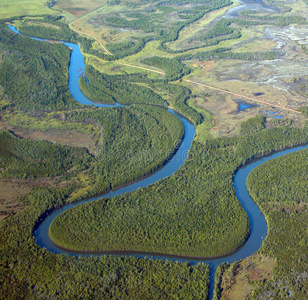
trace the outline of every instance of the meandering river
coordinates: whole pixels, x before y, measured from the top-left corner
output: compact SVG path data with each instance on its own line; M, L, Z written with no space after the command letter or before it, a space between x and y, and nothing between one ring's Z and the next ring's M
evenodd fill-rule
M94 197L75 203L69 204L50 213L40 224L34 233L38 245L54 253L76 255L129 255L143 258L145 256L157 259L170 259L180 261L187 261L193 264L200 262L204 262L209 264L211 268L210 279L210 293L209 298L211 299L213 295L214 285L214 277L217 266L224 262L229 262L229 263L243 259L258 251L267 233L267 226L265 218L258 207L251 198L248 193L246 185L246 180L249 173L258 166L267 161L285 154L297 151L308 147L308 145L295 147L291 149L283 150L256 160L246 165L237 171L234 177L233 183L237 197L243 207L247 212L250 222L251 230L250 235L245 244L235 252L222 257L214 258L198 258L167 255L156 253L120 252L82 253L61 249L54 245L49 238L48 232L50 224L58 215L67 210L82 203L89 202L108 197L114 197L120 194L133 191L139 188L143 188L173 174L184 164L189 150L195 134L194 126L177 114L185 126L185 134L181 145L175 155L169 162L156 172L140 180L122 188L111 191L105 195ZM84 96L79 87L79 77L84 75L84 60L78 45L71 43L61 42L72 49L71 54L71 60L69 68L69 88L74 99L80 103L86 105L92 105L100 107L105 107L116 106L120 104L110 105L100 104L94 103ZM17 34L21 34L12 26L8 27ZM41 41L47 41L42 39L32 38ZM170 109L170 113L175 113Z

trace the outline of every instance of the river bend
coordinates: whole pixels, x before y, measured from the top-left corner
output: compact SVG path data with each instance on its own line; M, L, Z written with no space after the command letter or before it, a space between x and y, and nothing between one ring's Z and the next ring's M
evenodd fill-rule
M58 215L67 210L82 203L94 201L102 198L113 197L127 192L131 192L139 188L143 188L147 186L172 175L184 164L189 150L195 134L194 126L182 117L177 115L184 124L185 130L183 141L175 155L169 162L156 172L145 178L119 189L113 190L101 196L94 197L78 202L69 204L50 213L39 225L34 234L39 246L47 249L48 251L59 254L81 255L85 256L94 255L129 255L144 258L145 256L157 259L169 259L179 261L185 261L194 264L201 262L207 263L211 266L209 298L212 298L214 287L214 277L217 266L224 262L232 263L232 262L244 259L249 256L258 251L267 234L267 226L265 218L258 207L251 198L247 190L246 183L247 177L252 170L265 162L277 157L303 149L308 148L308 145L295 147L290 149L282 150L270 155L255 160L239 169L234 176L233 185L235 189L236 196L247 213L250 221L251 231L246 243L239 249L235 252L222 257L214 258L198 258L159 254L159 253L119 252L82 253L62 249L53 244L49 238L48 232L50 224ZM69 68L69 89L74 99L80 103L86 105L93 105L99 107L104 107L119 106L119 104L109 105L94 103L84 96L79 87L79 77L84 75L84 69L85 65L83 57L78 45L60 41L62 43L71 48L71 60ZM16 33L20 35L19 31L12 26L7 26ZM41 41L48 41L43 39L32 38ZM170 109L170 113L176 113Z

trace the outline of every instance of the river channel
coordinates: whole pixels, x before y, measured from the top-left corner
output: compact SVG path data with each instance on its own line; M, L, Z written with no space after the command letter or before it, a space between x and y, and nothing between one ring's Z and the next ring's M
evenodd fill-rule
M53 244L49 238L48 232L51 222L61 213L73 207L81 204L87 202L95 201L102 198L107 198L134 191L139 188L144 188L175 173L184 163L186 158L195 134L195 130L194 126L181 116L177 115L183 123L185 128L185 134L182 142L178 150L169 162L156 172L138 181L124 187L109 192L105 194L67 205L50 213L39 225L34 234L38 245L54 253L86 256L93 255L128 255L142 258L149 257L156 259L166 259L189 262L191 264L196 264L199 262L209 263L211 269L210 278L210 287L209 298L212 299L214 288L214 277L217 266L224 262L231 263L245 258L258 251L267 234L267 224L264 216L249 195L246 185L247 176L253 169L265 162L277 157L306 148L308 148L308 145L304 146L300 146L280 151L253 161L238 170L234 176L233 185L235 189L236 196L247 213L249 218L251 227L250 234L245 244L235 252L222 257L214 258L176 256L157 253L123 252L115 252L83 253L65 250L60 248ZM79 77L84 75L84 69L85 65L83 56L78 45L59 41L71 49L71 59L69 69L69 89L74 99L80 103L86 105L93 105L99 107L107 107L118 106L119 104L112 105L98 104L91 101L83 95L79 87ZM12 26L8 27L17 34L20 34L18 30ZM32 38L41 41L48 41L42 39ZM169 108L170 113L176 113Z

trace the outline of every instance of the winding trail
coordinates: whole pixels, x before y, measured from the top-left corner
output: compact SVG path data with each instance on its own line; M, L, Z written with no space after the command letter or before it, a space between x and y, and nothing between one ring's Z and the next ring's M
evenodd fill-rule
M270 103L266 101L258 99L240 94L232 92L222 89L211 86L201 83L195 82L197 81L192 81L187 79L183 79L183 81L184 81L195 84L201 86L211 89L213 89L221 92L230 94L237 97L243 98L248 100L253 101L267 105L274 107L275 107L288 111L299 114L302 114L299 111L282 106L275 104Z
M114 197L121 194L134 191L139 188L143 188L147 186L172 175L184 164L193 139L195 132L194 126L186 120L178 116L184 124L185 128L185 133L183 141L177 152L170 162L158 171L152 174L148 177L117 190L113 190L103 196L99 196L84 200L80 202L69 204L50 213L40 224L34 233L38 245L54 253L76 255L74 256L105 255L128 255L143 258L151 256L155 259L170 259L178 261L185 261L195 265L199 262L204 262L209 264L211 269L210 276L209 298L213 298L214 286L214 277L217 266L224 262L232 262L241 260L249 256L258 251L261 246L263 241L267 234L267 226L265 218L258 207L250 197L245 183L248 175L252 170L261 164L269 160L301 149L308 148L308 145L280 151L269 156L263 157L248 164L237 171L234 177L233 184L236 196L247 213L249 218L251 228L249 237L244 245L233 253L220 257L212 258L200 257L196 258L154 253L130 252L102 252L88 254L75 251L68 251L60 248L53 244L49 237L48 232L51 222L61 213L75 206L88 202L95 201L102 198L107 198ZM84 61L78 45L74 44L61 42L72 49L71 56L71 62L69 68L69 88L74 99L82 104L109 107L113 105L95 104L85 97L80 90L78 82L80 74L84 74ZM9 25L10 29L19 34L18 30ZM45 40L35 38L36 40L45 41ZM171 109L170 112L174 113Z
M144 70L148 71L162 75L165 75L165 73L161 71L154 70L149 68L138 66L132 65L118 61L117 59L115 62L121 65L127 66L130 67Z
M85 15L80 18L77 19L70 23L69 26L71 29L79 33L80 34L86 35L92 38L98 42L98 43L108 55L112 55L104 45L94 36L88 33L86 33L80 30L75 29L73 26L73 24L91 15L108 6L109 5L105 5L103 6L98 8L94 10L88 14Z
M302 114L299 111L279 105L275 104L249 96L241 95L243 94L236 93L209 85L201 83L187 79L181 79L184 81L190 83L210 89L214 90L228 94L248 100L278 108L287 111L299 114ZM78 30L74 29L72 25L76 22L81 20L91 15L108 6L109 5L106 5L98 8L87 14L75 20L69 24L69 27L73 30L78 32L78 33L86 35L96 40L102 48L108 55L112 55L104 45L94 36L88 33L83 32L82 30ZM165 73L161 71L154 70L149 68L133 65L121 62L119 60L115 60L115 62L121 65L144 70L162 75L165 75ZM263 2L261 6L265 5ZM246 6L244 5L243 5L239 7ZM230 11L232 10L231 8Z
M278 108L295 113L300 114L301 114L301 112L296 110L268 102L264 100L262 100L236 93L223 89L215 87L212 86L187 79L182 79L182 81L183 81L197 85L210 89L229 94L238 97L252 101L263 104ZM116 60L115 62L122 65L130 67L144 70L156 73L161 75L165 75L165 73L160 71L155 70L148 68L133 65L120 62L121 61Z

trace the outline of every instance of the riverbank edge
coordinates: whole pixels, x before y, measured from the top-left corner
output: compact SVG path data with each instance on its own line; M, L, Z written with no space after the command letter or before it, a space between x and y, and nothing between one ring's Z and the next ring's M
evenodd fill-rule
M201 262L205 260L213 260L227 257L234 254L240 250L245 245L247 241L250 237L250 227L247 236L243 244L234 250L225 254L216 256L189 256L178 254L169 254L153 252L149 252L128 250L122 250L96 251L78 250L65 247L59 245L55 242L52 239L48 230L48 235L51 242L57 247L62 250L69 252L73 254L96 255L117 255L122 256L133 255L138 256L161 257L173 259L190 260L195 260ZM280 151L291 149L296 147L307 146L308 142L304 143L296 144L284 148L276 149L265 153L259 156L255 156L245 162L236 168L233 174L232 183L238 170L248 165L265 157L267 157ZM260 208L250 195L251 198L258 207L261 213L264 217L266 221L268 229L268 221L266 217L262 212ZM245 184L247 189L246 182Z

